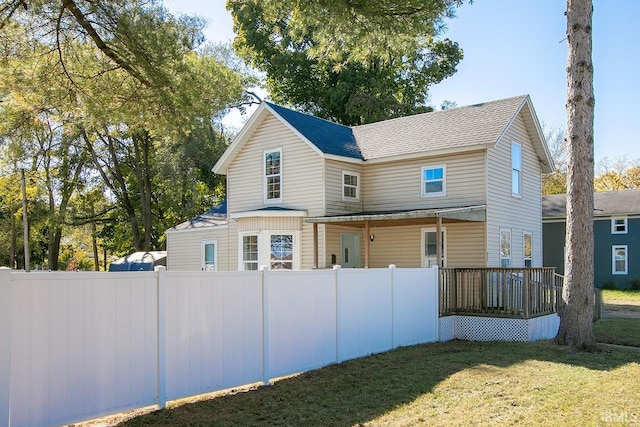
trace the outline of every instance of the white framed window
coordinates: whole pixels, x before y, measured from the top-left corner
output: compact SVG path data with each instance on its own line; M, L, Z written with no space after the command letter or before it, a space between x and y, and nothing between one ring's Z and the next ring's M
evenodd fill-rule
M265 203L272 202L282 202L282 148L264 151L264 160L263 164L264 168L264 199Z
M442 196L446 195L446 167L442 164L437 166L421 167L421 197L427 197Z
M619 217L617 218L611 218L611 233L614 234L627 234L627 229L628 225L627 221L627 217Z
M511 229L500 229L500 267L507 268L511 267Z
M624 275L628 274L628 250L627 245L613 245L612 248L612 274L617 275Z
M358 201L360 196L360 174L355 172L343 171L342 174L342 200L349 201Z
M241 236L241 271L253 271L258 270L258 234L246 234Z
M217 271L218 266L217 263L217 240L212 239L210 240L201 240L201 267L202 271Z
M434 227L430 228L421 228L421 235L422 259L422 267L431 267L437 265L437 241L436 243L437 229ZM440 267L447 267L447 248L446 227L443 227L441 231L441 248L442 260Z
M289 270L293 269L294 253L294 238L293 234L271 234L270 239L270 269L282 269Z
M532 268L532 232L523 232L523 250L524 268Z
M522 147L519 143L513 142L511 144L511 178L512 196L517 197L522 197Z

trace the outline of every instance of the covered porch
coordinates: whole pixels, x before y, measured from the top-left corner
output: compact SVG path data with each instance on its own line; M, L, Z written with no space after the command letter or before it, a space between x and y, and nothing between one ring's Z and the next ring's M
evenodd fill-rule
M435 265L443 266L444 257L442 236L444 228L448 226L452 227L458 224L483 224L486 219L486 205L412 210L373 212L363 212L348 214L305 218L305 222L313 224L313 268L320 268L319 231L319 224L323 224L327 227L339 227L346 230L351 229L363 236L362 243L362 262L364 268L371 268L372 246L376 236L372 233L372 229L388 229L395 227L399 230L404 227L415 227L418 231L422 227L433 228L435 236ZM395 240L395 244L400 245L407 242L401 242L399 237ZM389 258L386 265L396 263L393 259ZM418 240L416 244L420 245L420 235L412 237ZM420 267L419 264L412 267ZM343 258L341 253L341 263Z

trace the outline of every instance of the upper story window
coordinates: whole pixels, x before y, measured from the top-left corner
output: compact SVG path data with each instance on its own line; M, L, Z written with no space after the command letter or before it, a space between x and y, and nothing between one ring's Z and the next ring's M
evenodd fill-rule
M511 173L512 195L516 197L521 197L522 193L522 149L521 145L515 142L512 142L511 147Z
M500 229L500 267L507 268L511 267L511 229Z
M355 201L359 200L360 190L359 184L360 182L360 174L353 172L342 171L342 199L348 201Z
M281 184L282 176L282 152L282 149L264 151L264 202L281 202L282 200Z
M422 197L443 196L446 194L446 184L445 177L446 173L445 166L435 166L431 167L422 167L421 172Z
M627 228L628 226L626 217L621 217L619 218L612 218L611 221L611 233L614 234L627 234Z

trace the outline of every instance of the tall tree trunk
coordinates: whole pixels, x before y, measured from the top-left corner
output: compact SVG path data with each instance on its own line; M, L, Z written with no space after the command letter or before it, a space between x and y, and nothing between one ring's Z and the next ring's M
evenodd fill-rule
M593 179L594 175L594 157L593 136L594 108L592 51L592 20L593 6L591 0L567 0L567 21L568 58L567 75L567 106L568 169L567 188L567 217L565 286L563 290L563 305L560 310L560 325L556 341L559 345L567 345L573 350L594 350L596 346L592 330L594 293Z
M17 231L16 224L15 213L12 212L10 216L11 220L11 240L10 245L9 264L11 269L16 269L16 258L17 236Z

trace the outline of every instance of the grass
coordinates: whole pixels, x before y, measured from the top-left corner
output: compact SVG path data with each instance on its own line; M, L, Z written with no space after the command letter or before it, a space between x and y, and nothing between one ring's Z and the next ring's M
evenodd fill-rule
M620 303L624 302L630 305L640 305L640 291L630 290L603 290L603 300L606 302L611 301L615 301Z
M598 342L603 343L640 347L640 318L627 318L611 317L609 318L602 318L593 324L593 331Z
M634 350L608 350L598 353L571 353L548 342L524 343L452 341L404 348L331 366L279 381L270 386L192 403L173 404L166 409L131 419L121 426L171 426L178 425L201 426L323 426L470 425L600 425L612 420L640 420L640 381L639 353Z

